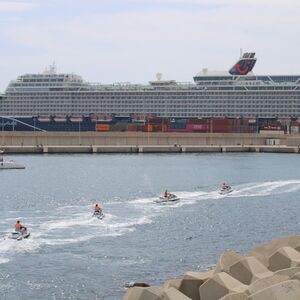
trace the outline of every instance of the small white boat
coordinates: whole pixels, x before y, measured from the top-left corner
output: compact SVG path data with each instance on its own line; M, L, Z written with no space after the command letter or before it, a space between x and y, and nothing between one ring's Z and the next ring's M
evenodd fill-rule
M222 187L220 192L219 193L219 194L224 195L228 194L234 191L233 190L231 187L232 186L225 186L227 187Z
M156 203L170 203L175 202L180 200L180 198L174 194L169 193L167 197L163 196L160 196L159 199L155 200Z
M4 160L3 155L1 155L5 152L1 150L0 151L0 169L25 169L25 166L17 163L12 160Z
M104 213L101 211L97 212L95 211L93 215L95 217L101 220L105 217Z
M30 235L31 234L27 231L23 232L14 231L13 233L12 231L9 237L11 239L20 240L28 238Z
M16 161L10 160L4 160L0 158L0 169L25 169L25 166L15 162Z

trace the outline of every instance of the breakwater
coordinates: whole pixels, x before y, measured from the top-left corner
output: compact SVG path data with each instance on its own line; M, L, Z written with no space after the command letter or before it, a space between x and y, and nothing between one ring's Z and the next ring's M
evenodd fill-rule
M209 271L203 272L186 272L183 277L166 281L163 286L150 286L145 283L132 283L122 300L170 299L185 300L265 300L269 299L284 300L295 300L300 299L300 236L289 236L274 240L270 243L259 246L250 251L245 257L233 251L226 251L220 258L215 268Z
M104 133L94 132L1 132L0 139L1 149L8 153L186 153L209 152L266 152L299 153L300 139L300 134L290 135L274 132L268 132L261 134L244 134L238 133L234 134L206 133L168 133L164 132L156 133L132 132L106 132Z

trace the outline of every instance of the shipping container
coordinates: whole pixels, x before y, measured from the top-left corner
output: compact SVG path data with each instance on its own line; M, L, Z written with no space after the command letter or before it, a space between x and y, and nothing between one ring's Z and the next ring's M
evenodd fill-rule
M110 130L113 131L126 131L127 129L127 123L123 122L118 122L116 123L112 125L111 124Z
M153 130L153 125L149 124L145 124L147 125L144 125L144 131L147 132L152 132Z
M127 126L127 130L130 131L137 131L137 126L134 124L128 124Z
M152 125L157 124L162 124L170 121L167 120L162 118L150 118L152 119L148 119L147 123Z
M257 122L257 120L255 119L249 119L248 122L250 124L256 124Z
M280 130L278 131L282 130L282 127L284 126L276 125L264 125L266 126L262 126L261 129L262 130L271 130L275 131Z
M206 119L190 119L186 122L189 124L209 124L210 122L210 120Z
M136 127L137 131L144 131L144 125L142 124L136 124Z
M181 130L186 128L186 123L172 123L174 122L170 123L169 128L172 129L179 129Z
M178 123L182 124L182 123L186 124L188 121L188 119L174 119L176 124L177 123L180 124Z
M109 131L110 127L108 124L96 124L96 131Z
M168 128L167 127L166 132L179 132L192 133L193 131L192 130L182 129L174 129Z
M209 130L209 125L207 124L190 124L190 123L186 125L186 129L189 130L190 130L198 132L208 132Z
M256 127L248 125L243 125L237 126L233 125L231 128L231 132L234 133L253 133L257 131Z

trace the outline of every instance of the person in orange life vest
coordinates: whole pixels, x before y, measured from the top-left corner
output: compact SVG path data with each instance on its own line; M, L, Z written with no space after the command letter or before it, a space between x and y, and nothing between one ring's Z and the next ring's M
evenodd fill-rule
M102 209L99 204L96 204L95 207L94 212L97 213L101 213L102 211Z
M15 226L15 231L21 232L21 230L23 227L23 226L20 222L20 220L17 220Z

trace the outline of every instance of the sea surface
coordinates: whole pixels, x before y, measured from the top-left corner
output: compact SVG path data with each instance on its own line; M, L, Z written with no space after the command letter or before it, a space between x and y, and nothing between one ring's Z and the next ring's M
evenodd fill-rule
M95 154L67 155L17 155L8 157L27 166L25 170L0 170L1 197L0 224L0 299L122 299L125 283L132 281L146 282L152 285L161 284L168 279L180 276L187 271L207 270L214 265L225 250L231 249L244 254L257 244L267 242L278 236L296 234L300 232L300 154L264 154L260 153L230 154L213 154L129 154L105 155ZM7 235L12 231L17 217L31 231L30 239L19 241L8 239ZM182 198L180 202L167 205L153 203L167 189ZM93 207L97 201L105 211L105 218L101 221L92 217ZM233 186L234 192L226 196L219 195L219 190L223 181Z

